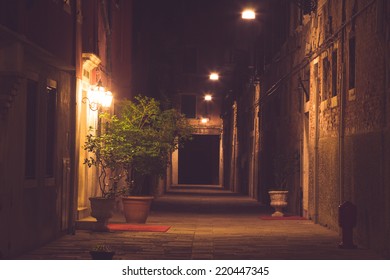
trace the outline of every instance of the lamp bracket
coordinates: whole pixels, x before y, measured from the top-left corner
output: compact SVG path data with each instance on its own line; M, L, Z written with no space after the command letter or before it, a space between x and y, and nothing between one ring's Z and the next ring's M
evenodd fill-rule
M83 97L82 99L82 103L87 104L88 102L88 105L90 109L90 110L95 111L97 111L99 108L99 104L95 102L91 102L89 98L87 97Z

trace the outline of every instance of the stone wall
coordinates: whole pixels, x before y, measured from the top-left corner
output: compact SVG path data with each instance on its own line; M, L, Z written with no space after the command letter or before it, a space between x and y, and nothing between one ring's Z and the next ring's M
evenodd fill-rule
M288 149L293 150L301 145L301 158L305 156L305 147L308 159L301 171L299 181L291 180L293 193L297 193L306 179L308 183L308 192L303 199L308 199L308 209L302 209L307 217L334 230L339 230L338 219L338 206L347 199L357 205L358 213L358 223L355 231L356 241L360 246L373 248L383 253L389 252L388 234L390 225L389 218L389 142L388 134L389 126L388 72L389 64L389 23L386 17L390 5L385 1L345 1L345 19L343 19L343 1L327 0L320 3L316 12L304 17L301 25L291 27L290 37L268 68L263 80L263 95L268 95L273 84L278 83L277 88L263 105L263 123L267 123L262 133L266 139L262 150L269 154ZM308 118L308 139L306 145L303 126L305 118ZM296 209L301 202L299 197L289 201L294 204L289 210ZM296 82L305 79L306 70L311 69L308 84ZM355 57L355 83L350 82L354 68L350 66ZM355 56L352 51L351 38L355 38ZM282 107L283 116L279 116Z

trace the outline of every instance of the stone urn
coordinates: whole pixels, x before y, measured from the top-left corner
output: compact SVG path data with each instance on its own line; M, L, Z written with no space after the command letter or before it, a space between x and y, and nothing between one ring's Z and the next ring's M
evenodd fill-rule
M94 230L97 231L110 231L107 227L108 222L111 217L113 216L113 212L115 205L115 200L114 198L92 197L90 198L89 198L91 205L91 216L95 218L97 220L94 226Z
M270 204L275 210L275 212L271 215L274 217L283 217L284 215L283 210L287 205L288 191L278 191L274 190L276 191L270 191L268 192L270 197Z

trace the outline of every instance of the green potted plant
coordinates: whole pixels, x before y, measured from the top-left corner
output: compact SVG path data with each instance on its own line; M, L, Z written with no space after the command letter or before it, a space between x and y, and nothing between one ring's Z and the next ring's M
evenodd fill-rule
M95 231L108 231L107 225L108 221L112 216L115 205L115 199L119 194L118 187L118 183L125 173L122 167L121 162L122 162L121 155L116 152L118 139L116 139L117 135L103 131L97 131L97 133L92 133L92 128L90 128L90 133L86 136L86 140L84 146L84 150L88 151L88 157L84 159L84 164L91 168L97 168L98 172L98 181L100 192L100 196L92 197L89 198L91 205L91 216L97 219L94 228ZM108 115L102 115L106 117Z
M297 153L295 154L278 154L273 157L273 166L274 180L275 184L273 187L269 188L268 192L270 199L270 205L276 210L271 216L278 217L284 216L283 208L287 207L288 203L288 192L289 194L288 185L288 180L295 172L299 170L299 154Z
M118 103L117 111L115 115L109 117L107 120L106 134L109 134L116 147L111 147L111 152L117 157L120 167L121 173L123 171L125 175L125 188L121 188L123 207L124 214L127 222L140 223L145 223L153 197L152 193L154 188L153 179L159 176L164 178L168 166L170 162L172 152L177 149L182 145L184 141L190 138L192 133L192 128L185 117L174 109L162 109L159 102L153 98L142 96L136 96L133 101L129 100L125 100Z

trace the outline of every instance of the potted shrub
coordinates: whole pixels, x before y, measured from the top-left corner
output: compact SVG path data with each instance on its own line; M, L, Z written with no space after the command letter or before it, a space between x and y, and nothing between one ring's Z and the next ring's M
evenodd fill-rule
M287 207L288 203L288 180L295 172L299 170L299 154L286 154L279 154L273 157L273 166L274 178L275 186L271 187L268 192L270 199L270 205L276 210L271 216L278 217L284 216L283 208Z
M183 142L191 137L192 132L192 128L185 117L174 109L162 109L159 102L153 98L142 96L135 96L134 101L126 100L118 103L117 112L108 119L108 125L106 129L106 134L111 134L111 138L115 141L116 148L112 147L112 153L116 153L121 166L120 170L125 173L125 188L121 189L124 214L127 222L132 223L145 223L153 197L152 193L155 185L153 181L157 176L164 177L168 166L170 162L172 152L177 149Z
M86 136L86 140L84 145L84 149L89 152L89 156L84 160L84 164L91 168L94 167L98 169L98 180L100 192L100 196L92 197L89 198L91 205L91 216L97 219L94 229L96 231L108 231L107 225L108 221L112 216L115 205L115 199L118 194L118 183L124 174L121 164L120 154L116 153L116 148L117 136L110 133L100 132L93 134L90 128L90 133Z

